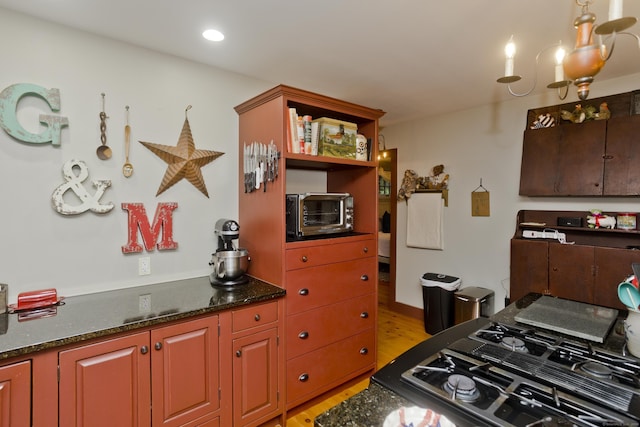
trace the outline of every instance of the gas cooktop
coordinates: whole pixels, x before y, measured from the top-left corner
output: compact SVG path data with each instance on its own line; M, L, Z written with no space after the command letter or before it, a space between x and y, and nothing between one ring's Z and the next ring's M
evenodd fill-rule
M407 359L397 358L393 365L382 369L371 378L426 408L435 404L447 417L459 415L472 418L478 425L527 427L542 426L638 426L640 421L640 360L599 348L594 348L590 343L558 336L533 328L488 321L475 321L476 328L471 330L472 324L466 326L465 335L446 339L447 331L426 341L437 340L445 343L438 350L432 345L429 354L423 350L422 359L417 359L417 350L407 355Z

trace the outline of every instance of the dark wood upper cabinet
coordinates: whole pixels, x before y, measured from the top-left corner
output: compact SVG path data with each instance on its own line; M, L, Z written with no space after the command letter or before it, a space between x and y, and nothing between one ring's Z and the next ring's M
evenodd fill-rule
M573 123L560 119L561 110L573 111L576 104L566 104L529 110L527 117L527 128L524 133L519 195L527 196L640 196L640 170L637 166L640 159L640 146L637 142L640 138L640 109L637 105L640 95L639 91L585 101L582 107L591 106L598 108L604 102L608 103L612 118L605 120L592 120L581 123ZM555 118L555 126L547 128L533 129L528 128L537 116L548 113Z
M611 118L607 124L607 131L606 158L604 170L604 182L603 195L610 196L640 196L640 114L626 117Z

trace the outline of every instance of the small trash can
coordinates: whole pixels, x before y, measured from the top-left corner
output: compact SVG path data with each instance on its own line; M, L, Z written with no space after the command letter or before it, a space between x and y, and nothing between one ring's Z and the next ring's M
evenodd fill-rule
M477 287L467 287L455 292L455 325L473 319L480 317L487 317L493 313L493 307L494 291L485 288Z
M426 273L421 277L421 282L423 290L423 306L425 331L430 334L435 334L454 325L454 293L459 287L461 282L460 278L436 273Z

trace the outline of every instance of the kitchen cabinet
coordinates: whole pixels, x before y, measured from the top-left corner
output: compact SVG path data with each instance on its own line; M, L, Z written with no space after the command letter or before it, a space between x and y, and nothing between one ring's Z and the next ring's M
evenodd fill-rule
M0 367L0 427L27 427L31 425L31 365L30 361L24 361Z
M216 425L212 419L219 415L220 403L218 316L202 318L103 341L59 352L60 382L59 387L60 425L121 426L177 426Z
M636 196L640 194L640 170L637 166L640 155L640 149L636 143L637 136L640 131L640 111L635 111L638 93L632 92L589 100L588 104L597 108L603 102L607 102L611 113L611 118L607 120L593 120L580 123L572 123L559 118L561 110L573 111L575 104L566 104L529 110L527 117L527 128L524 132L519 194L526 196ZM529 130L529 126L539 114L551 114L556 120L556 126Z
M283 314L283 302L271 302L232 311L233 347L233 412L234 426L254 426L282 415L284 405L280 397L281 391L284 387L283 348L280 344L280 333ZM284 418L276 420L284 426Z
M510 296L512 300L516 300L531 292L541 293L592 304L626 310L617 297L617 288L619 283L632 274L631 263L640 262L640 252L636 249L640 243L640 232L636 230L623 230L593 229L586 227L577 227L555 226L558 217L577 217L584 216L585 224L587 212L567 211L519 211L517 219L516 233L511 241L511 261ZM571 244L562 244L552 239L532 239L523 237L523 230L539 231L546 230L557 230L566 235L566 241Z
M280 85L239 105L235 109L239 116L239 223L241 227L240 246L248 250L252 259L249 273L253 276L286 289L285 305L286 411L360 375L376 369L377 270L377 182L378 121L384 112L287 86ZM306 191L347 192L354 197L354 232L347 235L299 241L286 241L285 199L287 192L298 193ZM351 159L291 153L287 151L289 108L295 108L298 115L310 115L314 119L323 117L355 123L358 131L371 141L370 160L362 161ZM245 192L243 163L244 145L253 142L267 144L273 141L280 153L277 178L258 191Z

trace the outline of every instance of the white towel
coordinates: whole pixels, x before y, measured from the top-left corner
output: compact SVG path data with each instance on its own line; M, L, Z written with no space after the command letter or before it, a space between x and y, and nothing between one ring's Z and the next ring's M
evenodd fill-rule
M443 248L443 214L444 202L441 193L414 193L407 201L407 246L420 248L442 250Z

